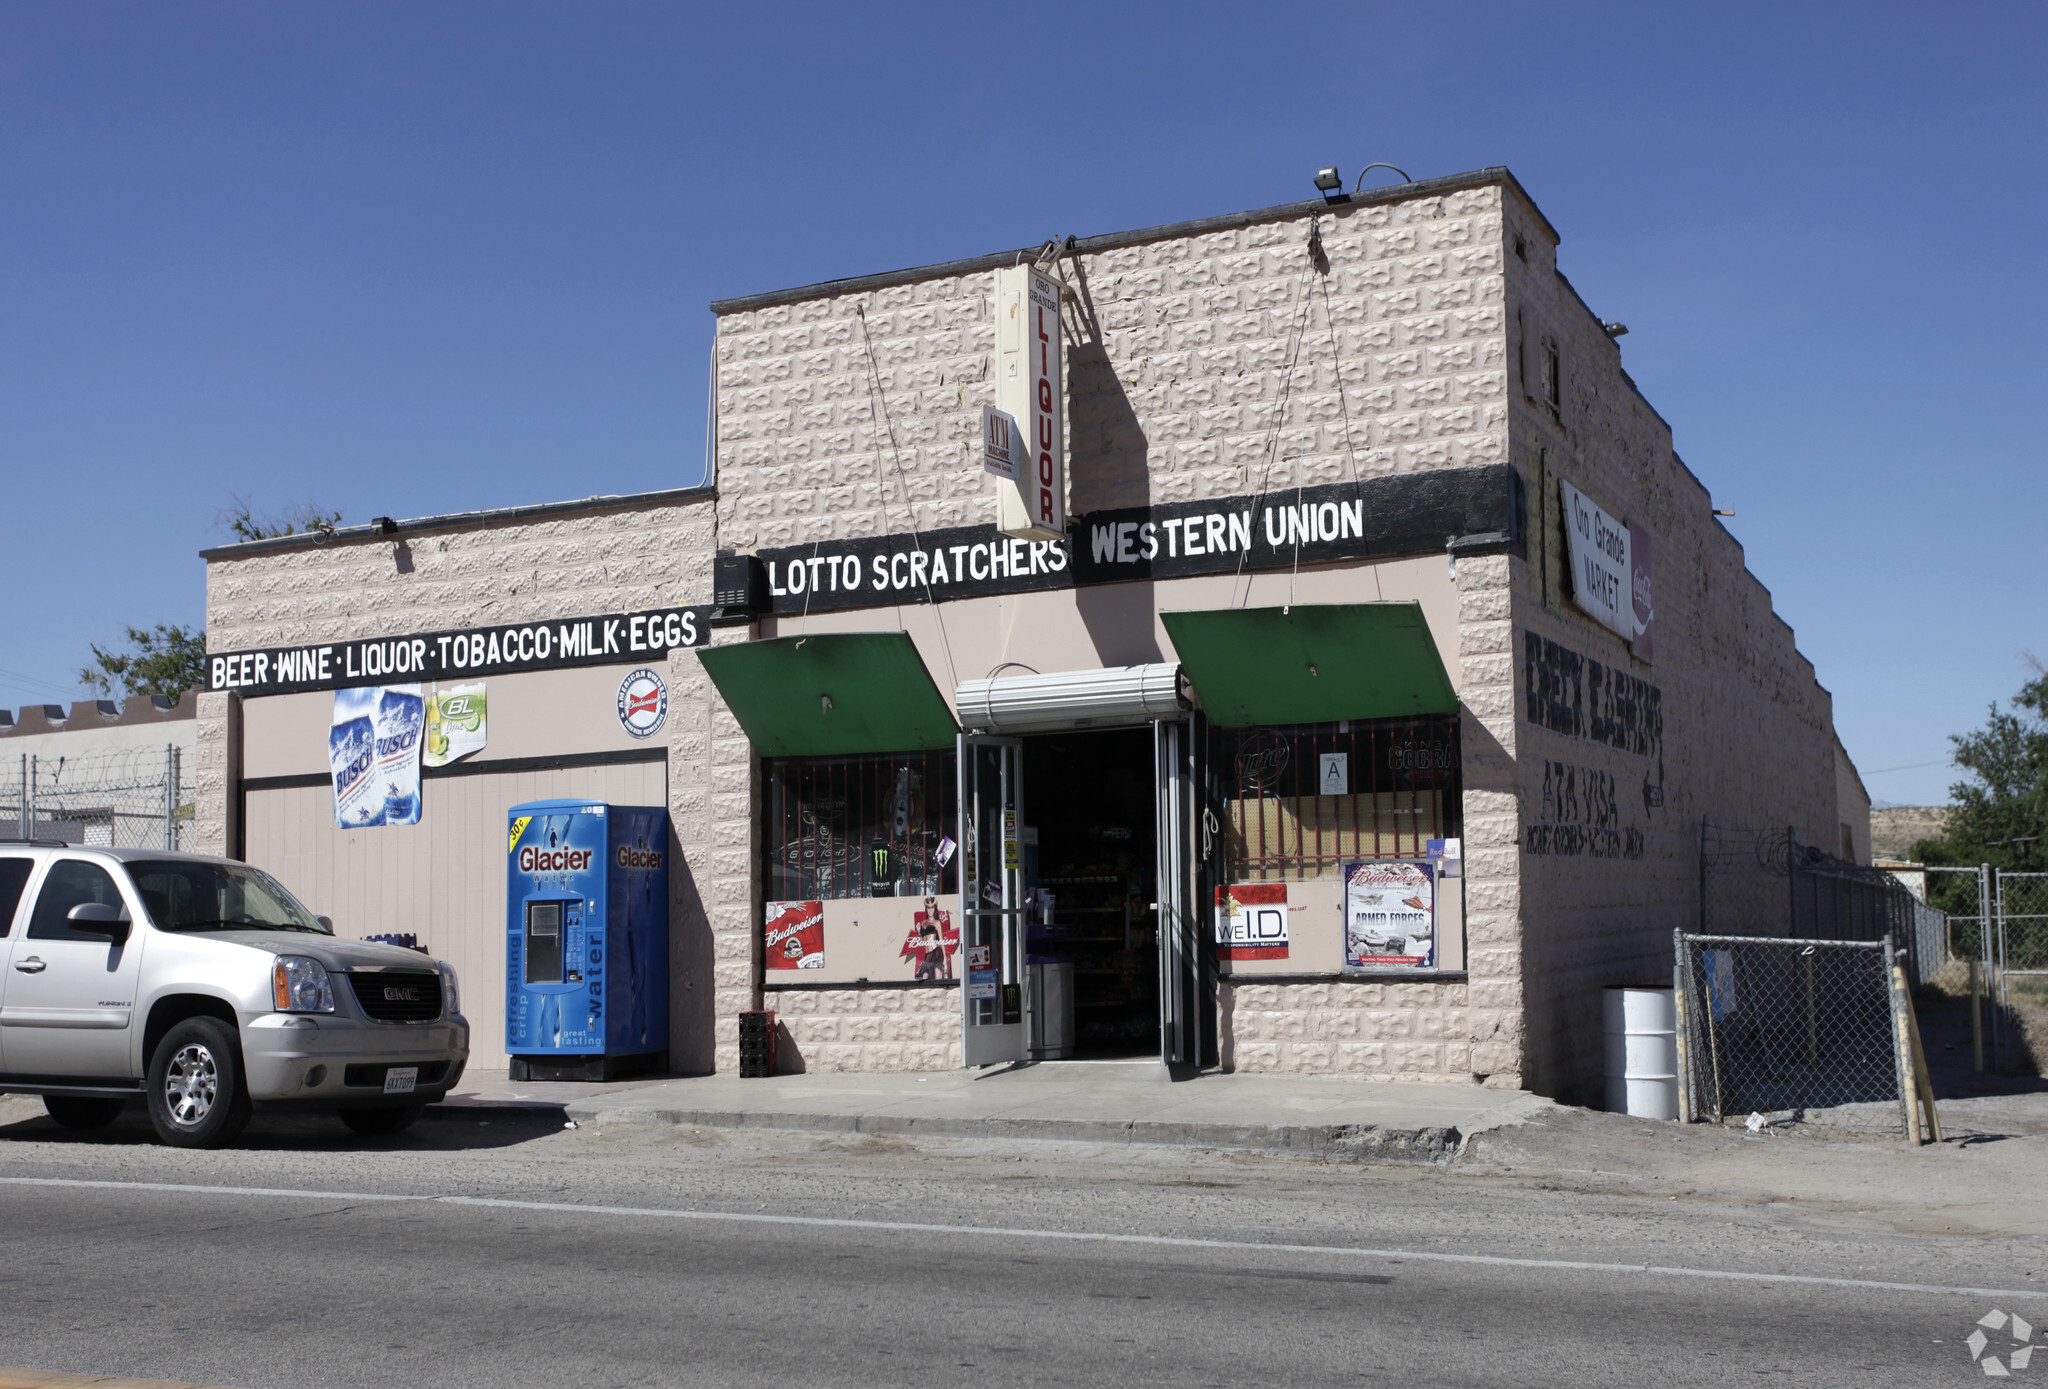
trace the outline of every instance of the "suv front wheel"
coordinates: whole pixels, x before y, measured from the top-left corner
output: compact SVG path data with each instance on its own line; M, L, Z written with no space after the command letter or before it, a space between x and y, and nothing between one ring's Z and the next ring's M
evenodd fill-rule
M174 1147L217 1148L232 1142L249 1121L251 1109L241 1071L237 1031L217 1018L200 1016L175 1024L158 1044L149 1065L146 1086L150 1118L160 1140Z

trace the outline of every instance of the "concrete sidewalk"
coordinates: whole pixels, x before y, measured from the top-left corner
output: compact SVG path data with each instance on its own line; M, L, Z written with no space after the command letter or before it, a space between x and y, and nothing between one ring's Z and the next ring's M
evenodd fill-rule
M511 1082L500 1073L467 1076L449 1107L559 1107L566 1117L586 1125L663 1124L712 1129L768 1129L876 1135L1143 1143L1290 1152L1358 1160L1442 1162L1456 1156L1470 1136L1555 1110L1553 1102L1522 1092L1438 1083L1210 1073L1174 1080L1159 1063L1056 1062L986 1071L808 1074L746 1080L730 1075L603 1084Z

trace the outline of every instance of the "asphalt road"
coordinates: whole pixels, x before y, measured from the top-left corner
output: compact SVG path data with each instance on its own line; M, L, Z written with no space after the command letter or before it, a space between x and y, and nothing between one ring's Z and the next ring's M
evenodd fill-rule
M258 1126L244 1150L196 1155L154 1147L137 1121L91 1139L59 1134L31 1100L0 1100L0 1365L231 1385L784 1384L1755 1384L1763 1374L1806 1385L1981 1383L1965 1337L1993 1306L2048 1324L2048 1249L2038 1237L1929 1236L1879 1210L1785 1209L1783 1202L1689 1199L1574 1188L1543 1178L1330 1167L1272 1158L1038 1144L907 1143L636 1129L565 1131L553 1120L432 1118L399 1140L365 1141L316 1118Z

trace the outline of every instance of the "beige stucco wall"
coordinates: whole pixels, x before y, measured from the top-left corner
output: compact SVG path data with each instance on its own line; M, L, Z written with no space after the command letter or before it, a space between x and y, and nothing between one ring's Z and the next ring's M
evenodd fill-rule
M601 665L440 681L443 690L458 684L483 684L487 695L487 745L473 760L574 756L645 748L647 744L629 734L617 719L617 691L628 665ZM327 740L333 717L334 695L326 690L248 699L244 706L244 777L253 778L330 773Z
M1831 845L1829 850L1859 864L1869 864L1873 858L1871 799L1850 756L1837 737L1834 742L1837 815L1845 834L1843 843L1838 847Z

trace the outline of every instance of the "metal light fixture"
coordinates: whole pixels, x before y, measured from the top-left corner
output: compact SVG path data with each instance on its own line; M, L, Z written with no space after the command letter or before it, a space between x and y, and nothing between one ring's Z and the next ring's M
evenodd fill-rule
M388 535L396 533L399 528L395 520L387 516L380 516L372 519L371 526L376 533Z
M1333 165L1318 170L1314 179L1314 186L1323 193L1326 203L1332 205L1348 201L1342 187L1343 179L1341 172Z
M1603 321L1602 327L1607 336L1613 339L1617 339L1628 334L1629 330L1626 324L1616 321Z

